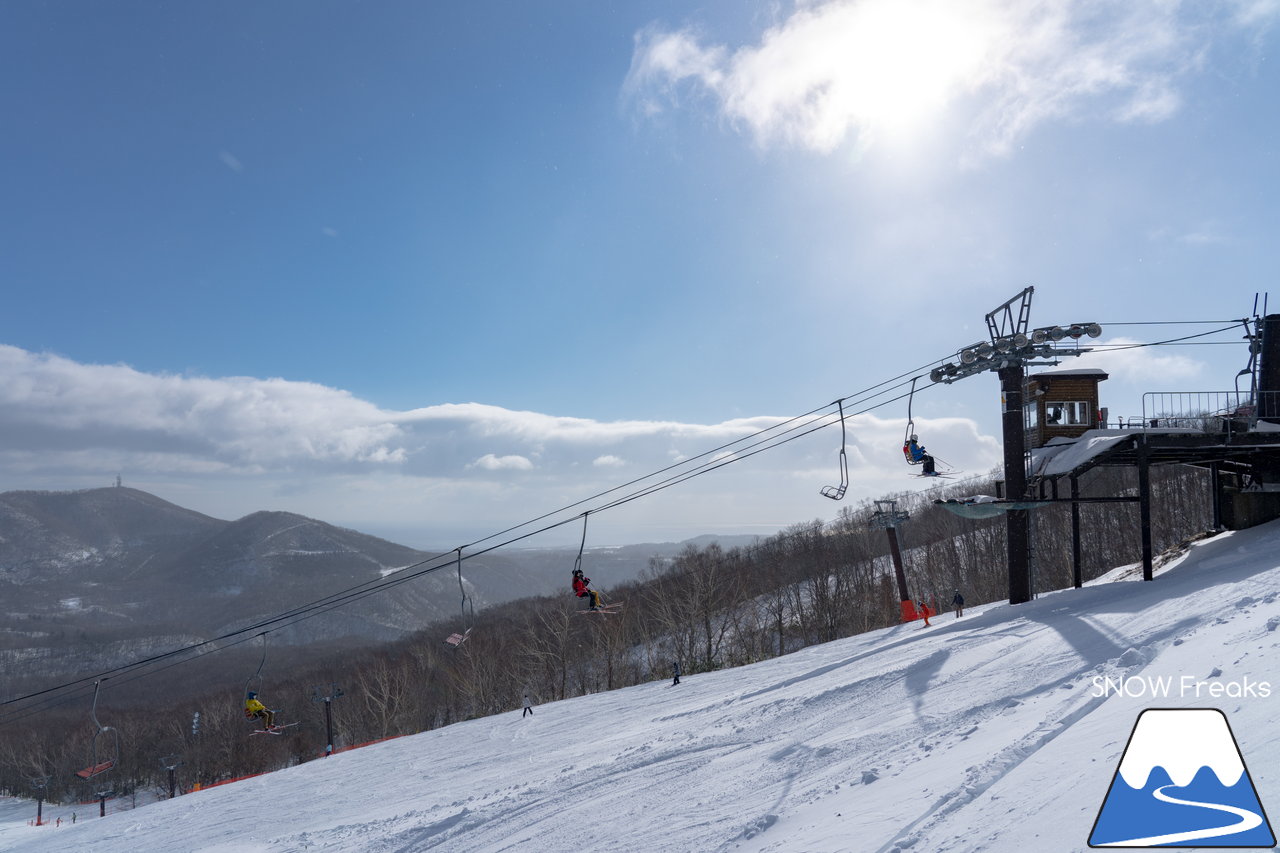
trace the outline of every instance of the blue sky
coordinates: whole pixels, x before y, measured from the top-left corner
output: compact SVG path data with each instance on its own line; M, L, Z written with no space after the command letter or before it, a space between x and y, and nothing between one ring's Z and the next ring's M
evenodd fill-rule
M0 313L0 489L83 488L115 479L223 518L264 508L296 511L417 545L454 547L931 363L984 336L984 313L1034 284L1033 324L1094 320L1107 324L1101 343L1161 340L1211 328L1126 324L1245 318L1277 270L1276 0L1182 3L856 0L820 3L219 3L12 3L1 6L0 262L7 297ZM600 517L599 541L645 541L708 532L765 532L837 511L816 492L834 478L838 431L828 430ZM1077 361L1112 372L1102 393L1115 414L1139 414L1144 390L1225 390L1248 358L1234 331L1212 338L1232 345L1127 350ZM933 452L972 474L998 465L998 385L986 375L918 394L912 414ZM900 402L851 421L851 502L917 486L899 460L906 410Z

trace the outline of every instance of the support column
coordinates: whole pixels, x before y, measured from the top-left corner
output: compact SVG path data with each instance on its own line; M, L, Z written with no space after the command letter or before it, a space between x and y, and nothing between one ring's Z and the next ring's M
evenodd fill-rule
M1071 508L1072 522L1073 562L1073 586L1078 589L1082 587L1081 532L1079 494L1079 482L1078 477L1074 473L1070 476L1072 504Z
M1144 581L1153 581L1153 551L1151 529L1151 497L1149 472L1150 462L1149 453L1144 437L1140 437L1138 452L1139 499L1143 574Z
M910 601L905 579L905 574L897 534L896 527L890 526L886 528L890 545L891 556L895 571L896 578L900 601Z
M1003 402L1002 425L1004 449L1004 469L1006 498L1012 500L1025 500L1027 487L1023 401L1024 370L1021 361L1015 361L1012 365L999 369ZM1028 510L1012 510L1007 513L1008 580L1009 600L1012 605L1031 601L1029 554L1030 543Z
M1212 510L1212 529L1217 532L1222 530L1222 481L1220 463L1214 462L1210 466L1211 479L1210 484L1210 502Z
M1259 362L1258 388L1261 398L1257 401L1259 419L1280 424L1280 314L1271 314L1261 320L1261 346Z

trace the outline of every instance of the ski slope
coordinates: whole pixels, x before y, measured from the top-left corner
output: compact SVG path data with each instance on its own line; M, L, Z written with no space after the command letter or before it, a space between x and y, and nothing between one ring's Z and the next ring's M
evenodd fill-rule
M1280 816L1280 607L1280 522L1202 541L1148 584L1123 569L1084 589L1048 594L1021 606L996 605L935 618L930 629L913 624L881 630L746 667L537 706L531 718L514 711L372 746L252 779L101 818L82 806L76 826L26 826L35 809L0 826L0 849L105 853L273 851L742 851L1082 851L1138 714L1143 708L1214 707L1226 713L1263 807ZM1103 696L1095 677L1126 678L1130 692ZM1138 686L1153 684L1167 696L1135 695Z

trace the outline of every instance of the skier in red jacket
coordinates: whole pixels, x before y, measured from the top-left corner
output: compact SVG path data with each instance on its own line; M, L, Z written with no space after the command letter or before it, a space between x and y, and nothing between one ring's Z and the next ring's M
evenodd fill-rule
M591 603L590 609L595 610L600 606L600 597L598 592L589 588L590 579L585 577L582 569L574 569L573 574L572 587L576 596L580 598L589 596Z

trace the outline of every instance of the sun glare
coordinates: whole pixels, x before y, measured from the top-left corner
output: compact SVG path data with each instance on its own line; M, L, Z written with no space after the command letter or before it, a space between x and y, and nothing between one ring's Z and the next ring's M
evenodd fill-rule
M972 14L961 14L953 4L892 2L861 3L851 7L845 58L849 65L840 77L846 110L862 128L876 136L897 137L919 133L948 108L949 102L974 84L979 77L992 45L990 29Z
M748 121L763 137L786 136L818 150L831 151L854 135L860 147L883 142L912 142L912 137L924 134L954 100L977 86L997 60L1000 41L999 15L983 4L966 3L963 10L941 0L866 0L815 6L796 13L782 25L766 33L759 47L736 54L730 74L716 82L726 98L728 112Z

